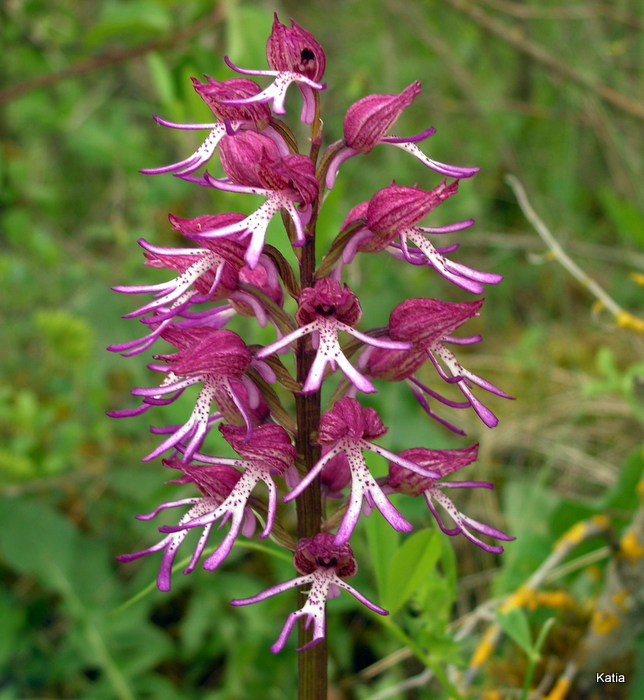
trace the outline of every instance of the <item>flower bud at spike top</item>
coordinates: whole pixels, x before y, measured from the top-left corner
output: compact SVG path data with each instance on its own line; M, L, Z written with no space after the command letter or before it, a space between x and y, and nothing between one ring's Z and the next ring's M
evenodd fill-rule
M252 124L257 130L261 130L269 124L271 116L270 108L264 103L254 103L237 105L224 103L225 100L237 100L255 96L261 92L260 86L252 80L244 78L235 78L222 81L218 81L205 74L207 83L203 83L196 78L192 78L194 89L204 101L218 119L222 122L227 119L233 122L242 122Z
M343 288L337 280L330 278L323 278L315 283L315 287L302 289L299 299L299 306L296 316L296 320L303 325L315 320L319 316L333 316L338 320L350 326L355 325L360 319L362 315L362 309L356 296L345 284Z
M327 568L334 568L339 578L352 578L357 572L358 568L349 542L339 546L334 543L335 536L330 533L320 533L313 537L300 539L294 554L293 562L296 569L299 573L305 575L313 572L320 567Z
M390 335L392 339L412 342L415 349L424 349L454 331L469 319L477 316L484 300L481 299L469 302L444 302L436 299L426 298L413 298L404 301L394 308L390 315L389 324Z
M397 95L369 95L359 100L348 109L344 119L344 139L347 146L360 152L367 153L373 149L385 135L400 115L412 102L421 91L420 81L415 81Z
M316 82L320 81L324 74L326 61L323 49L310 33L298 26L291 18L291 28L280 23L275 12L272 31L267 41L266 50L267 60L272 70L298 73Z

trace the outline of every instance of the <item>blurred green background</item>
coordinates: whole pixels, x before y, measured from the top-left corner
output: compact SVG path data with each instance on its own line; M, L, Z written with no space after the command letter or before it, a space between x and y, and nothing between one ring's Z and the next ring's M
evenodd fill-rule
M140 176L137 169L175 162L192 153L204 133L159 128L151 114L178 122L211 121L208 110L191 88L190 76L233 77L221 58L227 54L239 66L265 68L264 46L275 10L312 32L326 50L328 88L322 95L325 143L341 138L344 110L368 93L396 93L417 78L425 89L396 125L396 133L411 134L433 125L439 131L422 146L434 159L457 165L479 165L482 171L437 211L432 226L474 216L478 225L457 237L462 247L452 257L472 267L505 275L502 285L488 289L482 315L467 331L485 336L480 346L458 352L465 365L518 398L515 402L490 399L501 425L488 431L470 416L454 416L480 446L481 459L465 477L496 481L497 491L470 498L463 510L518 536L504 557L491 557L458 540L444 544L441 584L411 599L399 618L400 627L419 636L437 663L466 664L481 630L456 643L447 622L515 589L536 569L563 531L577 520L607 511L619 533L638 507L633 488L642 469L644 337L623 328L552 257L525 218L504 178L510 172L523 182L536 210L572 258L624 308L642 316L642 289L632 275L644 273L642 130L642 13L637 0L559 2L351 0L320 3L150 0L7 0L0 8L2 59L0 63L0 264L2 327L0 409L0 699L294 698L296 664L292 644L276 658L268 650L294 598L231 610L227 601L292 575L289 563L238 546L220 572L175 575L172 594L149 593L122 611L121 606L155 580L158 558L120 566L113 557L153 543L155 529L132 518L175 496L160 466L139 461L156 443L147 426L172 423L167 414L115 422L104 411L134 406L129 389L153 381L142 358L124 359L103 349L137 336L136 323L118 318L132 309L132 300L110 291L110 286L163 279L143 266L138 237L160 245L177 245L166 219L168 211L185 217L250 206L167 176ZM405 644L382 631L346 597L332 602L329 629L335 698L372 698L423 670L419 660L394 656ZM324 209L320 227L322 244L332 241L348 209L391 182L430 189L441 179L395 148L380 148L346 163ZM390 309L407 296L433 296L457 302L469 297L426 270L408 270L379 256L364 256L348 272L347 282L358 290L365 313L362 328L385 323ZM428 423L403 387L387 386L370 400L391 430L383 444L394 451L413 446L454 447L469 444ZM526 660L509 642L477 682L472 698L492 688L520 687ZM556 583L585 601L600 590L605 557L595 570L577 570ZM362 559L358 588L376 600L377 564L368 563L377 524L357 537ZM408 698L442 697L426 686L379 697ZM624 669L644 657L641 642L627 654ZM291 90L288 116L297 118L300 96ZM609 697L636 698L634 682ZM447 574L453 546L459 585ZM176 421L190 408L175 407ZM580 636L588 620L579 612ZM276 227L270 242L283 243ZM371 672L379 658L391 661Z

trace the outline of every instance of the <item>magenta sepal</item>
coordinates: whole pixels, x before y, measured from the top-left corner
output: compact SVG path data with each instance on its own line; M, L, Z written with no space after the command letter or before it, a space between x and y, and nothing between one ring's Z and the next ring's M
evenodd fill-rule
M442 532L451 536L462 534L469 540L487 552L500 554L504 547L487 544L481 540L471 531L504 541L512 541L516 538L507 535L499 530L467 516L460 512L449 498L443 493L441 489L462 488L479 488L494 489L493 485L487 482L467 481L441 482L441 478L449 475L465 467L476 459L478 450L478 443L465 448L449 450L432 450L424 448L413 448L403 451L403 454L423 466L432 468L438 472L438 478L429 479L410 472L396 463L390 463L387 484L383 489L386 493L398 492L411 496L423 495L430 511L436 520ZM434 501L442 506L455 524L455 528L448 528L443 522L435 506Z

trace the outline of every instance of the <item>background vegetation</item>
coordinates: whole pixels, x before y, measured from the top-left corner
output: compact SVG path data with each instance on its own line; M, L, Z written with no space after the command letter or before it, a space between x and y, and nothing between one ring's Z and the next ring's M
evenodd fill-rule
M150 382L144 363L105 353L105 345L133 338L137 328L118 317L132 309L131 300L109 291L110 286L160 277L142 266L136 238L173 245L166 213L192 217L229 204L169 176L143 177L136 170L173 162L193 151L196 133L161 129L150 119L153 113L174 121L209 121L208 111L191 89L190 76L230 77L223 54L242 66L265 66L264 45L275 10L312 31L326 50L328 90L323 94L326 143L339 138L346 106L367 93L393 93L419 78L425 89L396 128L407 135L433 124L439 131L427 144L434 159L482 167L441 210L441 223L474 216L478 226L461 236L460 260L473 267L503 273L505 283L489 290L479 328L485 341L464 363L519 399L492 402L501 424L490 432L471 419L464 428L482 447L471 478L495 480L498 490L464 506L465 512L516 534L504 557L492 557L457 539L437 545L388 633L343 597L331 603L332 681L336 698L441 698L424 665L471 669L471 697L508 698L524 683L528 644L549 616L555 618L533 680L546 693L571 658L580 664L569 698L642 698L644 648L635 617L623 636L630 643L597 669L627 674L627 684L586 685L578 653L612 558L604 538L591 538L573 554L573 565L554 573L541 587L564 598L517 607L480 674L471 659L495 608L536 572L567 528L598 514L609 516L613 543L634 518L642 459L643 336L619 326L586 289L559 265L527 222L504 178L511 172L523 182L536 210L569 255L624 308L641 314L641 289L632 273L644 273L642 187L642 20L637 1L350 0L315 4L197 0L7 0L0 9L1 232L0 263L2 325L0 420L0 698L167 699L291 698L295 690L295 657L291 647L276 658L268 650L293 599L231 610L227 600L289 575L289 563L238 546L220 572L176 576L171 595L149 590L158 560L119 566L113 556L142 548L155 534L133 518L169 496L157 466L138 461L153 444L146 419L113 422L104 411L132 405L128 389ZM437 182L415 161L390 148L347 162L325 209L323 232L331 240L348 209L391 181L429 187ZM389 310L406 295L466 299L433 275L411 273L403 279L379 256L366 256L349 282L359 288L367 326L383 323ZM388 447L464 445L428 422L399 387L388 387L373 399L391 429ZM375 600L386 598L399 541L383 537L376 514L359 537L360 589ZM431 533L421 530L414 546L430 547Z

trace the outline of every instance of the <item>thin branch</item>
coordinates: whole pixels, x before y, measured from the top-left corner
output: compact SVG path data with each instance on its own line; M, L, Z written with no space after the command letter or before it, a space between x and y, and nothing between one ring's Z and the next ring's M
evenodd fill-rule
M512 189L522 211L559 263L588 290L614 317L618 326L644 333L644 320L637 318L624 309L609 296L607 292L581 269L566 253L556 239L536 213L529 201L523 186L515 176L507 175L505 179Z
M602 99L626 113L644 121L644 103L634 100L611 87L596 81L572 68L564 59L554 54L552 50L528 39L519 33L515 28L492 17L482 10L480 6L467 0L447 0L449 5L466 15L486 31L498 37L515 48L556 73L598 94Z
M171 37L153 40L136 47L112 50L80 61L61 70L34 77L23 82L0 91L0 104L15 99L35 90L50 87L69 78L74 78L89 72L100 69L132 59L153 51L165 50L180 46L193 37L209 27L222 21L224 17L223 5L217 4L213 12L184 29L175 30Z
M599 3L595 5L580 4L574 5L548 6L532 5L504 0L485 0L486 5L511 16L523 19L566 19L570 20L581 19L589 19L600 17L615 22L624 24L641 30L642 25L636 16L620 12L609 5Z
M506 232L480 231L471 234L460 243L461 248L472 247L470 248L482 247L486 249L493 247L504 249L526 251L526 253L535 253L542 250L542 244L530 234L515 233L511 231ZM639 253L632 249L617 249L613 247L579 241L570 241L568 246L576 255L604 262L609 261L631 268L637 268L644 269L644 254Z

